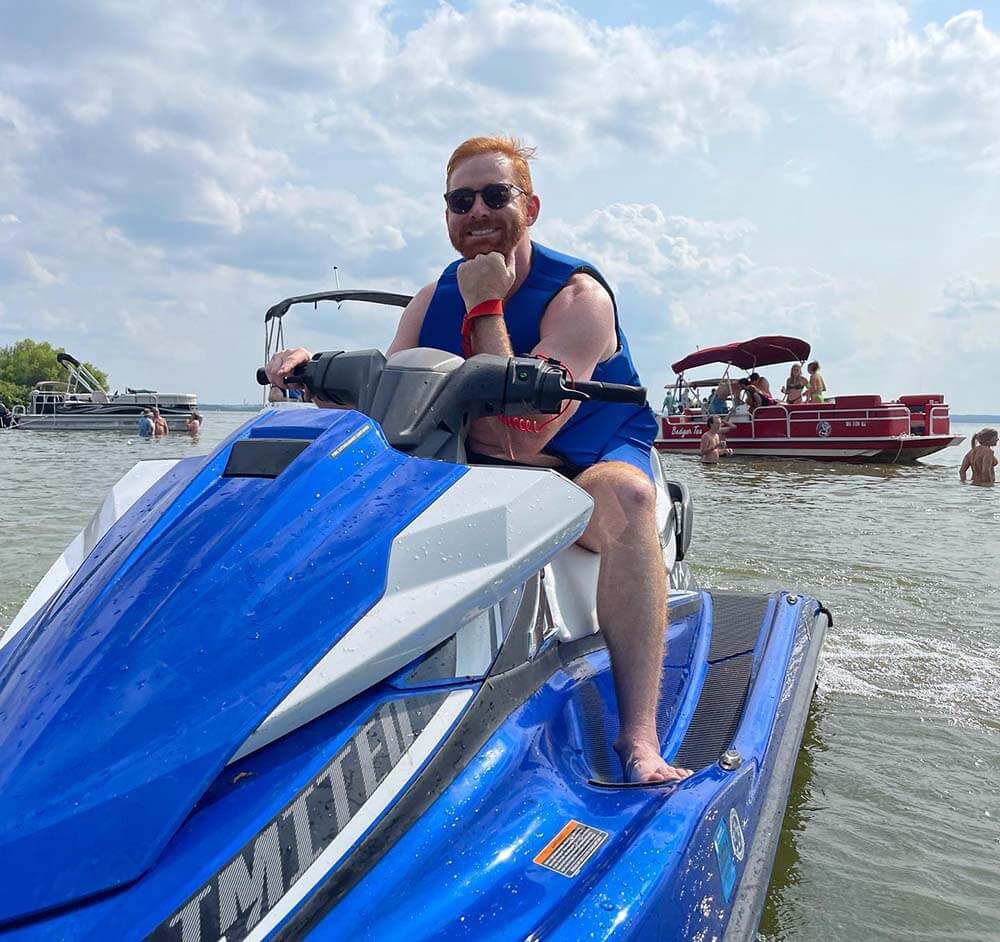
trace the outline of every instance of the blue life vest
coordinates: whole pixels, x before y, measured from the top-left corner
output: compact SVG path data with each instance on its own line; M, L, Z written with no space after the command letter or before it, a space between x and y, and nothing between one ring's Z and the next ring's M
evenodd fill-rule
M549 303L575 273L586 273L606 288L615 308L615 325L619 347L611 357L597 364L591 378L595 381L641 385L620 325L613 293L600 273L588 263L532 242L531 268L528 277L518 290L504 302L504 318L514 354L520 356L530 355L540 340L540 323ZM579 467L588 467L617 446L626 442L650 450L657 431L657 423L649 406L585 401L546 446L545 452ZM418 345L447 351L463 356L461 330L466 308L458 287L456 270L464 259L458 259L447 267L439 278L436 289L424 318Z

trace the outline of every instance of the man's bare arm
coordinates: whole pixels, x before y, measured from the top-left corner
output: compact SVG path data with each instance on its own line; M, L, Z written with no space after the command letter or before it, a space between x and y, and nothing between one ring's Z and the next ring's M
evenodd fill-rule
M432 283L422 287L411 300L402 313L395 336L386 353L387 357L399 351L419 346L419 338L424 318L436 288L436 283Z
M598 363L612 355L618 345L613 304L607 291L590 276L579 274L572 278L550 303L540 324L540 341L531 353L554 358L566 365L576 380L589 380ZM509 451L514 457L522 460L538 454L569 420L579 405L572 401L559 417L537 416L539 423L546 422L539 432L527 432L504 427ZM510 355L510 343L504 323L500 318L489 317L476 320L472 336L473 351ZM496 418L483 421L497 423Z

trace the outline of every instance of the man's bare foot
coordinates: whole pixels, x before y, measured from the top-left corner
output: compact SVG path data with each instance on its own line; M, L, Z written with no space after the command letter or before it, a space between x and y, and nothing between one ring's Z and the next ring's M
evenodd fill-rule
M647 745L634 744L629 747L616 746L625 774L625 781L634 784L638 783L645 784L666 783L683 780L692 774L691 770L673 767L664 760L657 750Z

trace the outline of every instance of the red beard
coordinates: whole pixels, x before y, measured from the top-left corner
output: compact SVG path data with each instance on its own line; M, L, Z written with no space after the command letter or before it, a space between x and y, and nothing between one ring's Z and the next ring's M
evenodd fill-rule
M528 229L523 214L518 213L516 217L505 216L500 218L483 221L463 223L457 234L453 234L449 227L449 238L454 248L467 260L482 254L498 252L508 257ZM490 238L472 238L469 234L470 230L482 228L488 225L499 230Z

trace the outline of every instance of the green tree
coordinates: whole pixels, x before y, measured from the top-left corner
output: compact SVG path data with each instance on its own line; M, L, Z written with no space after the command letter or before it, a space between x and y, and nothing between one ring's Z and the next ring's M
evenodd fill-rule
M0 347L0 398L9 405L29 403L31 390L36 383L44 381L65 381L67 374L66 369L57 361L57 354L64 352L63 348L55 348L47 342L37 342L30 339L24 339L6 347ZM107 374L86 361L84 365L104 387L108 386Z

